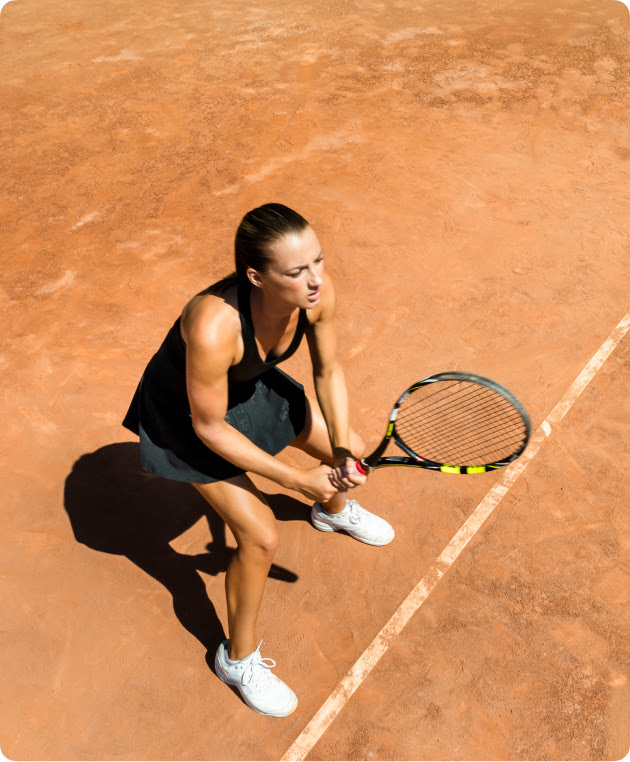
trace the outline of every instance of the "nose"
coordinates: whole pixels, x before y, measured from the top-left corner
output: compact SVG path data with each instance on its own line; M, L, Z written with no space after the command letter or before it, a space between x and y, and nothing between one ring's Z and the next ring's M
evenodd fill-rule
M308 273L309 273L308 284L309 288L314 289L318 289L322 284L323 280L321 274L317 272L314 268L309 268Z

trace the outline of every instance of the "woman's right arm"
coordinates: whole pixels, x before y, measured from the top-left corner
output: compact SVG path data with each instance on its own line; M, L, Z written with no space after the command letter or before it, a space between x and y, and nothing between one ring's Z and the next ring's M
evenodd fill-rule
M187 388L194 430L205 445L225 459L246 471L261 475L289 489L296 490L314 500L327 501L337 492L327 477L331 467L323 465L310 469L301 469L288 465L259 448L225 420L228 402L228 371L234 361L240 326L224 303L213 300L200 308L187 324L186 376Z

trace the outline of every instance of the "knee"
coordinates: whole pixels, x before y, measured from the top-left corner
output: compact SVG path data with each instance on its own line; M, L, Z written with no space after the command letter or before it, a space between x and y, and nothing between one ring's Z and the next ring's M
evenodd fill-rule
M279 538L277 529L275 525L263 525L258 527L238 544L249 555L253 555L263 560L271 561L277 549Z

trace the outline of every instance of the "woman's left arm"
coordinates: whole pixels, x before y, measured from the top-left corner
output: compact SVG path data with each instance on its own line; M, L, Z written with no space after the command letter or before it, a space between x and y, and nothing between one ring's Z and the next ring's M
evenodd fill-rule
M306 333L313 367L314 384L317 397L328 431L334 457L335 475L341 487L350 488L362 484L366 481L366 477L358 473L354 466L356 460L350 450L348 398L343 369L337 358L336 350L335 307L336 302L334 288L330 277L326 274L323 282L319 316Z

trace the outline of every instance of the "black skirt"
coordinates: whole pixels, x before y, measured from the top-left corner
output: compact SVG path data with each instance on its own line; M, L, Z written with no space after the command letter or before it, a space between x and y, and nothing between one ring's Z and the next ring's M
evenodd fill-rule
M198 438L193 428L190 413L181 414L182 406L169 404L169 399L160 394L152 394L152 384L145 374L137 389L122 425L140 436L140 465L145 470L176 481L206 483L225 480L246 472L226 460L210 449ZM228 409L225 420L261 449L274 456L294 440L304 428L306 416L306 401L303 386L279 369L274 367L248 382L232 385L229 392ZM174 409L179 411L176 417L171 413Z

